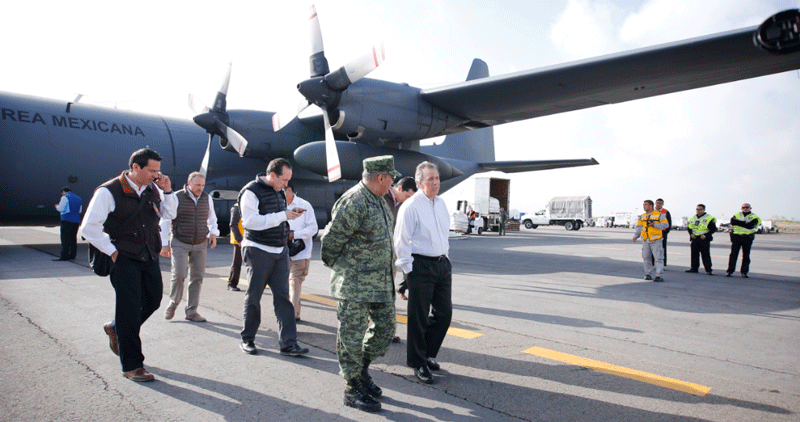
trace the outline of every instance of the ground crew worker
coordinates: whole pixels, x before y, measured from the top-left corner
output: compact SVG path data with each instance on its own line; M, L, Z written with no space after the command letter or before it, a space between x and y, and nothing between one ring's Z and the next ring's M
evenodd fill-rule
M652 280L656 282L663 282L664 256L663 244L661 240L663 235L663 231L669 224L665 215L661 211L655 210L653 200L644 200L643 207L644 212L640 217L637 224L636 232L633 238L634 243L640 236L643 240L642 253L645 280ZM655 275L652 274L655 266Z
M699 268L699 258L701 255L705 270L708 275L713 275L710 253L710 243L713 239L713 233L717 231L716 218L706 213L704 204L698 204L696 208L696 215L692 216L688 222L688 231L690 236L691 248L691 268L685 272L692 273L697 273Z
M740 269L741 277L748 278L750 259L750 251L755 235L755 231L761 224L761 219L755 214L751 210L750 204L746 203L741 206L741 211L737 213L732 217L730 222L732 227L731 240L732 243L731 248L726 276L730 278L735 269L740 247L742 250L742 264Z

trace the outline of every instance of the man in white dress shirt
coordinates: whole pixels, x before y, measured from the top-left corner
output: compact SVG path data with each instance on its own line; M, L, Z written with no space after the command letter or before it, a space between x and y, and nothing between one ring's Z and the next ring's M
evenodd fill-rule
M429 162L423 162L417 166L415 178L420 189L399 209L394 235L394 244L397 257L396 266L401 269L407 282L408 296L407 364L415 370L416 378L425 383L432 383L434 379L430 370L439 370L439 365L435 360L450 324L452 315L452 267L448 257L450 216L443 200L437 195L440 188L440 179L437 166Z
M306 210L300 217L289 221L290 232L289 233L289 242L300 240L304 242L304 247L301 251L294 255L290 255L290 271L289 275L290 297L294 307L295 317L296 321L300 321L301 303L300 298L302 284L308 274L312 250L313 236L318 232L318 226L313 208L309 202L296 195L293 184L290 180L284 190L288 204L287 209L293 210L299 208Z
M115 319L104 325L104 330L109 337L109 345L112 351L120 357L123 374L126 378L139 382L154 380L154 376L143 367L144 358L139 334L141 326L160 305L163 287L158 255L162 247L159 232L159 217L174 219L177 208L177 201L168 177L160 172L161 156L153 149L145 148L133 153L129 160L129 170L103 184L95 191L80 229L80 234L95 247L110 257L113 263L109 279L116 292Z

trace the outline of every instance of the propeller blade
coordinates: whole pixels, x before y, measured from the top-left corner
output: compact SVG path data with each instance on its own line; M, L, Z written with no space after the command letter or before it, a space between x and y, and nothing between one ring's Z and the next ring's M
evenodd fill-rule
M311 53L309 58L310 66L310 77L316 77L323 76L329 73L329 69L327 60L324 55L324 49L319 21L315 7L313 4L310 9L309 25L310 29L310 33Z
M216 120L216 124L221 133L225 133L225 137L230 143L234 148L240 156L243 156L248 144L247 140L237 132L219 120Z
M201 100L193 94L189 94L188 102L189 106L195 114L202 114L207 112L211 109L204 104L202 100Z
M327 176L329 182L333 182L341 178L341 169L337 150L327 111L323 107L323 117L325 125L325 129Z
M384 61L385 55L384 46L382 42L380 45L373 46L371 51L352 61L343 66L339 69L325 76L325 80L329 87L336 91L341 91L347 88L351 84L359 80L378 67Z
M214 135L209 133L209 137L206 151L205 152L204 157L202 161L200 169L200 173L202 173L203 177L207 177L207 172L209 164L210 156L210 151L212 140Z
M294 113L276 112L272 117L273 131L277 132L284 127L288 125L288 123L297 118L299 114L306 110L310 105L307 101L303 101L302 103L298 104L297 111Z
M222 112L226 111L226 98L231 75L232 66L232 62L229 62L229 66L225 76L221 87L217 94L215 101L214 100L213 110L218 112Z

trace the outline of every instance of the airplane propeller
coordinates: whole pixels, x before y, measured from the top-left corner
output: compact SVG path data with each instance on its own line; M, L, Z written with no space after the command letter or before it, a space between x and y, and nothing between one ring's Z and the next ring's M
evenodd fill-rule
M200 104L204 105L202 111L193 118L194 122L206 130L209 135L209 140L200 170L205 176L207 171L210 157L210 149L214 135L219 135L222 139L227 140L240 156L243 156L248 144L247 140L243 136L227 125L228 119L228 115L226 110L227 104L226 97L231 75L232 63L229 63L229 67L226 74L222 85L217 94L212 108L210 109L192 95L189 96L189 105L196 112Z
M383 44L372 47L371 51L349 62L335 71L331 72L324 54L324 49L319 20L315 6L311 6L311 15L309 19L311 39L310 72L310 78L297 84L298 91L306 98L309 106L314 105L320 108L323 113L325 124L326 155L328 174L328 179L331 183L341 177L340 164L330 123L331 120L338 121L341 117L340 112L337 108L343 92L353 83L359 80L375 69L383 62L385 55ZM273 127L277 131L281 127Z

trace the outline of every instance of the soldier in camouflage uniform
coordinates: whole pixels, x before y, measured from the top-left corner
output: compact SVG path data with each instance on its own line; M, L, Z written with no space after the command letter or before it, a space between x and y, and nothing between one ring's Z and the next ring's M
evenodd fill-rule
M380 411L380 403L375 399L382 395L381 389L374 384L367 370L371 361L385 354L394 335L396 318L395 313L393 283L394 271L393 262L394 252L392 244L393 230L393 215L383 197L391 186L394 177L401 176L394 169L394 160L392 156L380 156L363 160L364 170L361 182L346 192L335 204L332 211L333 217L326 234L322 238L321 258L324 264L332 269L331 280L331 295L338 300L337 316L339 323L337 338L337 355L341 374L346 382L344 401L346 405L368 411Z

